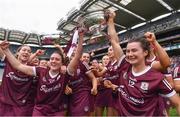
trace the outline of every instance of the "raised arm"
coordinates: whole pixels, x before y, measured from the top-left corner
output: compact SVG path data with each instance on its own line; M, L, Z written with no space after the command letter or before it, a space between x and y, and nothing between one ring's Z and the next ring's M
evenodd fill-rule
M159 71L163 71L167 69L170 65L170 59L167 53L166 52L160 45L157 41L154 33L148 32L146 33L145 34L146 39L151 43L149 44L152 44L155 50L155 53L156 55L159 59L159 61L157 61L153 62L152 67L157 70Z
M0 58L1 60L4 55L4 53L2 49L0 47Z
M22 64L18 61L10 51L9 48L9 42L7 41L3 41L0 45L0 46L7 58L9 62L12 66L14 68L28 75L32 75L33 77L34 74L33 67Z
M29 58L28 62L30 62L35 58L38 56L40 56L44 54L45 52L45 50L38 49L35 53L31 54L30 58Z
M109 12L109 17L107 22L108 26L108 33L110 37L110 41L114 51L114 54L117 60L119 60L123 54L124 54L122 49L119 44L119 39L117 33L115 29L114 20L116 14L114 13L116 12L110 11Z
M82 46L83 42L84 33L81 28L80 30L79 28L79 40L78 45L76 49L75 55L68 65L68 69L70 73L74 74L75 69L76 71L77 66L82 54L82 52L83 46L82 48L83 44Z
M63 54L63 58L67 57L66 56L63 49L62 48L59 44L54 44L54 45L58 50L59 48L59 51Z

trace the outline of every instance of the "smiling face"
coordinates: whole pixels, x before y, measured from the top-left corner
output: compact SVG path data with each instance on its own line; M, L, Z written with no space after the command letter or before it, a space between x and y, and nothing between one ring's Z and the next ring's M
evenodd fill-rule
M114 56L114 52L112 47L111 45L108 49L108 54L109 58L113 58Z
M103 56L102 60L102 64L105 66L109 63L110 59L109 61L109 56L105 55L106 56Z
M96 68L100 67L99 66L99 64L97 60L95 58L94 61L93 59L91 63L92 65L93 66Z
M38 66L39 64L39 59L40 58L36 57L31 61L31 64L34 66Z
M60 54L58 53L53 53L50 58L49 62L49 66L52 71L59 71L61 67L62 63L62 58Z
M89 53L83 53L81 59L82 63L83 62L89 63L90 61L90 57Z
M47 68L48 64L48 61L46 60L40 60L39 65L40 66L46 68Z
M28 62L29 58L31 54L31 48L29 46L25 45L23 46L21 46L18 50L17 55L17 59L21 62Z
M144 61L145 63L145 59L148 55L148 50L143 49L142 44L141 42L132 42L127 44L126 53L126 58L129 63L133 65L138 65L143 63Z

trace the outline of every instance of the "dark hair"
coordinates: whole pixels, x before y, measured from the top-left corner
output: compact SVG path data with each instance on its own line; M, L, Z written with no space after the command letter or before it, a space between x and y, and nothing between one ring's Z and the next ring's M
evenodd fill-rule
M22 48L26 46L29 47L31 46L26 45L22 45L19 47L18 48L16 52L19 52Z
M130 40L129 39L128 43L139 42L143 50L148 52L147 56L145 58L149 57L150 53L150 43L144 38L138 38Z
M63 54L59 51L54 51L51 55L55 53L60 55L61 56L62 64L64 64L64 58Z
M17 52L19 52L22 48L26 46L29 47L30 47L31 50L31 47L27 45L22 45L18 47L15 54L16 59L18 56Z

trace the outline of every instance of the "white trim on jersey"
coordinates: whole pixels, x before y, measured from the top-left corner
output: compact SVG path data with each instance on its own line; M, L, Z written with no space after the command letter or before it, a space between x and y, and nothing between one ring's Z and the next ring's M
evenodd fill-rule
M174 78L174 80L180 80L180 78Z
M168 77L172 77L172 74L164 74L164 76Z
M36 76L37 76L36 69L35 65L33 68L33 75Z
M156 57L155 55L152 59L148 59L145 61L150 62L154 62L156 58Z
M176 92L174 89L171 93L165 95L163 94L158 94L161 95L163 97L164 97L168 98L173 96L177 93Z
M56 76L60 73L54 74L56 75L51 74L50 70L49 72L49 76L52 78L56 78Z
M122 61L125 57L125 55L124 55L119 59L117 67L118 66L119 67L122 62Z
M170 91L172 88L168 81L165 79L162 80L163 82Z
M112 62L111 65L113 65L118 61L116 60Z
M148 66L142 71L137 73L133 71L133 70L132 68L132 73L135 77L140 76L144 74L150 70L151 68L152 67Z

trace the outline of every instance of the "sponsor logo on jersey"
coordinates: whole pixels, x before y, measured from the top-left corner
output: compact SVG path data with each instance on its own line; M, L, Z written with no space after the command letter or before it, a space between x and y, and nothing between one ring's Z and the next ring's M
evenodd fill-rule
M12 80L20 81L25 82L29 81L29 79L27 78L23 78L16 76L14 72L8 72L10 73L6 74L6 77L8 77Z

